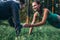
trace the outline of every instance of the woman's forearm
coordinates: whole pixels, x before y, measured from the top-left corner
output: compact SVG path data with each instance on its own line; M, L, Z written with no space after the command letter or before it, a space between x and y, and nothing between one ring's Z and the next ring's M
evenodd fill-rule
M39 23L31 24L32 27L35 27L40 26L46 23L40 22Z
M35 27L40 26L46 23L42 22L38 22L40 23L30 24L25 24L24 27L29 27L27 28L31 27Z

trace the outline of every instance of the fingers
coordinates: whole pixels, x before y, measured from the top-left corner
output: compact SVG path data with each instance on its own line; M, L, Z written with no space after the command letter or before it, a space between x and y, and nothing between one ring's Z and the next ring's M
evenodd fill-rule
M23 27L29 27L31 25L27 24L22 24Z

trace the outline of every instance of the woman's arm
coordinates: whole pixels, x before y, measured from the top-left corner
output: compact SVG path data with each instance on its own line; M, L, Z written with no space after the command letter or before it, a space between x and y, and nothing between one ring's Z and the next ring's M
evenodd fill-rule
M34 24L36 20L37 16L37 12L35 13L34 14L33 19L31 24ZM31 25L29 32L29 34L31 34L33 29L33 27Z
M32 26L39 26L45 24L48 14L48 9L45 8L43 14L42 20L39 22L35 24L31 25Z
M33 26L37 27L35 26L40 26L44 24L45 24L46 20L48 15L47 16L48 12L48 9L44 8L43 17L41 21L37 23L33 24L26 24L23 26L28 27L35 27Z
M43 16L41 21L35 24L31 25L32 26L40 26L44 24L45 24L48 14L48 9L44 8Z

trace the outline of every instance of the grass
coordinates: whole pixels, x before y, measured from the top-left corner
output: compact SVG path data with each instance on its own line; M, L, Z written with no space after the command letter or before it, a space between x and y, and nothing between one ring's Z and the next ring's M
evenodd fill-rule
M26 28L25 30L25 27L23 31L22 29L23 32L21 32L21 40L22 40L22 37L24 39L25 37L25 40L60 40L60 29L55 28L50 25L43 25L42 28L38 27L37 28L35 27L31 35L28 35L28 29Z
M54 27L48 24L43 25L40 29L40 27L34 27L33 31L31 35L28 34L29 30L29 28L22 28L22 30L19 37L20 39L18 40L60 40L60 29ZM9 26L9 24L0 24L0 40L15 40L16 34L15 33L15 29L14 28Z

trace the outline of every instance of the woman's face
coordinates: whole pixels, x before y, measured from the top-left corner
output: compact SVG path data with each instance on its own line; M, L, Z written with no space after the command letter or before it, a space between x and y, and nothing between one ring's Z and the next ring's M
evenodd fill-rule
M33 10L36 11L40 10L40 4L38 4L35 2L33 2L32 5Z

